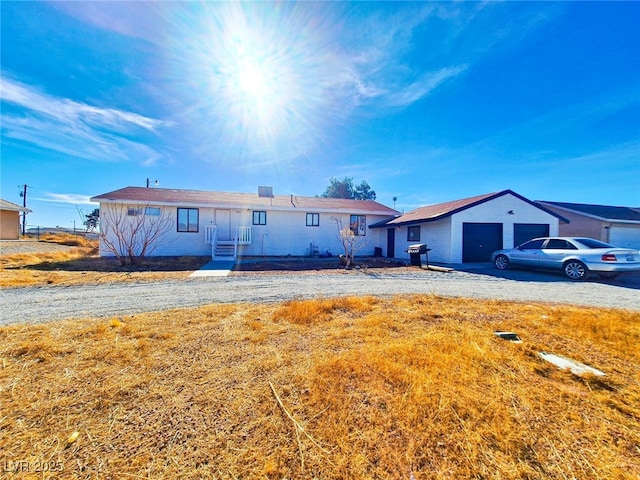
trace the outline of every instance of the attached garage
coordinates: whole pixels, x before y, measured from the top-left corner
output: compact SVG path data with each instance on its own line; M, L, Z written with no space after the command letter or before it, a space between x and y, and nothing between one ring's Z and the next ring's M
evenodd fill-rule
M370 228L382 228L393 229L394 249L396 257L401 257L401 252L405 252L409 245L417 243L426 243L429 249L429 260L438 263L452 264L459 263L488 262L493 251L504 248L510 248L538 236L558 235L559 222L569 221L563 217L533 202L510 190L418 208L391 220L372 225Z
M611 225L609 228L609 236L608 243L621 247L628 248L640 249L640 226L622 225Z
M588 237L600 240L620 247L640 249L640 208L559 202L542 201L536 203L570 220L570 224L560 224L560 236Z

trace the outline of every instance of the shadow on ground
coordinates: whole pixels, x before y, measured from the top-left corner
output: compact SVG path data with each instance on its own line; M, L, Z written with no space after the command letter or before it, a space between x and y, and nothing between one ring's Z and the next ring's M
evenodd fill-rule
M483 263L481 264L466 264L457 265L455 270L475 274L526 282L543 282L566 283L576 283L565 277L561 272L542 270L529 270L514 268L513 267L508 270L498 270L490 263ZM640 289L640 272L634 272L621 274L615 278L603 278L592 272L587 280L582 281L628 288L633 289Z

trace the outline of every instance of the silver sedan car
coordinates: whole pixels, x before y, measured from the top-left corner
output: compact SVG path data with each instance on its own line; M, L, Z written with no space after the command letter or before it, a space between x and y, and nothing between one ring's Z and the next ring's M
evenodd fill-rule
M611 278L625 272L640 271L640 250L621 248L590 238L568 237L544 237L531 240L513 249L500 250L492 253L491 259L498 270L505 270L512 266L527 268L552 269L561 270L570 280L581 280L587 278L590 272L596 273L603 277Z

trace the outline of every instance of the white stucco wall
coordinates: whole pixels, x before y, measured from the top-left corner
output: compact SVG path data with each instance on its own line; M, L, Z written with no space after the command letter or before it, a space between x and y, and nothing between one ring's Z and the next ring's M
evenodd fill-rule
M222 210L229 210L229 225L233 233L238 226L249 226L252 230L252 244L240 246L239 255L252 256L266 255L271 256L309 256L310 243L316 245L321 254L328 250L334 255L342 254L343 250L338 238L338 229L331 217L335 216L341 218L344 226L349 225L350 214L310 211L261 210L267 212L267 225L252 225L253 209L198 207L185 205L180 208L199 208L199 232L177 232L177 206L159 206L166 217L170 219L171 228L159 241L157 248L153 251L153 256L182 256L189 255L206 256L211 255L211 246L205 242L205 227L214 225L224 217ZM366 235L358 237L359 248L355 255L373 255L375 247L385 248L386 244L386 231L366 228ZM306 213L320 213L320 223L318 227L306 226ZM113 204L101 203L101 222L105 222L109 213L116 208ZM367 225L383 220L386 216L366 215ZM101 256L113 256L101 240L100 249ZM109 238L115 239L112 233ZM133 207L137 205L127 205Z

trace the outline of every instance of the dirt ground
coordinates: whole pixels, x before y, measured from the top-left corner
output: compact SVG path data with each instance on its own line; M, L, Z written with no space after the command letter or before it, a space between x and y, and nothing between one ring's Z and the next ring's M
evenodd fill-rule
M233 272L296 272L304 271L331 272L337 270L343 270L346 268L341 265L339 257L322 258L300 257L268 257L263 259L257 258L240 258L234 267ZM418 267L408 267L408 261L393 259L389 259L382 257L356 257L353 269L398 269L398 271L410 268L414 269Z

